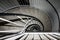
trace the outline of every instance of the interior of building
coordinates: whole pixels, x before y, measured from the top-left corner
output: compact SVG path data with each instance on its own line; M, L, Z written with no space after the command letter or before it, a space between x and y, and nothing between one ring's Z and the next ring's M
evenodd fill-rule
M27 39L32 40L44 40L42 39L46 40L50 40L48 39L53 40L51 39L56 40L60 40L60 33L59 35L60 29L60 24L59 26L60 22L60 0L0 0L0 32L1 36L0 34L1 38L0 39L3 40L1 39L5 40L3 39L10 40L15 40L13 39L17 40L21 39L19 40L29 40ZM39 34L41 32L53 32L58 34L47 34L49 35L45 34L41 34L43 33ZM19 37L15 36L18 35L19 35ZM7 34L8 36L9 37L6 36ZM2 37L5 36L7 37ZM14 35L14 39L13 37ZM36 37L37 35L37 39ZM27 34L28 33L30 34ZM34 34L31 34L32 33ZM38 34L35 34L36 33ZM11 37L13 38L10 38Z

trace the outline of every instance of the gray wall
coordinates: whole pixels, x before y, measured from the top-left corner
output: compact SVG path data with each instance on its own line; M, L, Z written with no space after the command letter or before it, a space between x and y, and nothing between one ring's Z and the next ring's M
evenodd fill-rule
M58 18L55 11L54 10L49 3L45 0L30 0L30 6L37 8L45 12L49 15L52 25L52 31L57 32L59 29L59 23ZM57 0L50 1L52 0L48 0L51 2L55 1ZM60 6L57 7L59 12L60 12L59 10L60 10L58 7ZM55 4L54 3L54 5L55 5ZM56 6L57 6L57 5L56 4Z

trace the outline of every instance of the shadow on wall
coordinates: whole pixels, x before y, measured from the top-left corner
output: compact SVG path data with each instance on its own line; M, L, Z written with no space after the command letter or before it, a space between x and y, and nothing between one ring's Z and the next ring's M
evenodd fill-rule
M20 5L30 5L29 0L16 0L18 1Z

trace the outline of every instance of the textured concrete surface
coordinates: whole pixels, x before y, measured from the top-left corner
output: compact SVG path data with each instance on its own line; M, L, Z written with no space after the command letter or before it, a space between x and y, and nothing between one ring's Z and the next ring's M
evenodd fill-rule
M37 18L43 23L44 27L44 31L51 31L52 27L51 29L52 25L51 27L51 22L49 17L48 14L47 14L41 10L31 7L18 7L20 8L16 8L6 11L6 13L15 13L20 14L20 13L33 16Z

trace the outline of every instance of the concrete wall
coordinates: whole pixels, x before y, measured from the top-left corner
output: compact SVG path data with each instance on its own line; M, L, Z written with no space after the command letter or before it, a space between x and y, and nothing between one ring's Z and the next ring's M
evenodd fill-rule
M58 17L57 17L56 13L52 7L51 6L46 0L30 0L30 6L37 8L47 13L49 16L52 24L52 31L54 31L57 32L59 30L59 21L58 21ZM51 1L51 0L50 0ZM55 1L55 0L54 0ZM53 1L52 1L53 2ZM57 8L58 8L58 7Z

